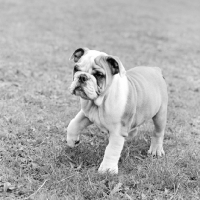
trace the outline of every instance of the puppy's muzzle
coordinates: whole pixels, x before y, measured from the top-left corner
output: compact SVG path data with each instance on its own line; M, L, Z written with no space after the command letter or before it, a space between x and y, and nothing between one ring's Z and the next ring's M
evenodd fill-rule
M85 83L88 79L88 78L85 74L81 74L79 77L79 82L81 83Z

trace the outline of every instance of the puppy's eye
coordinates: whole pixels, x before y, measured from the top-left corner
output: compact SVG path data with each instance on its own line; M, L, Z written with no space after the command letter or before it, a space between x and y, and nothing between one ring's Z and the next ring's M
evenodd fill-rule
M104 76L104 74L100 72L98 72L93 75L98 78L103 78Z

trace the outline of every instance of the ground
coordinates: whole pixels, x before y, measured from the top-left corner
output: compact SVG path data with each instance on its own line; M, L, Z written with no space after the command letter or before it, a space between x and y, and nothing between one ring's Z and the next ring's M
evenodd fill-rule
M52 0L31 1L23 0L0 0L0 164L0 199L5 200L17 199L56 200L125 199L139 199L143 200L178 199L190 200L200 199L200 35L200 2L196 0L191 1L183 0L171 0L167 1L155 0L150 1L128 0L124 1L116 0L98 1L90 0L86 1ZM119 163L119 174L114 176L108 174L102 175L98 174L97 170L102 160L107 141L107 135L102 134L94 125L83 131L80 145L73 150L68 148L66 144L66 128L69 122L73 118L80 108L79 99L69 93L68 88L72 80L72 64L68 59L73 51L81 46L99 50L119 57L126 69L139 65L158 66L162 69L168 88L169 97L168 116L164 145L166 156L159 158L154 158L146 155L150 144L150 137L153 127L151 121L139 129L141 137L126 142Z

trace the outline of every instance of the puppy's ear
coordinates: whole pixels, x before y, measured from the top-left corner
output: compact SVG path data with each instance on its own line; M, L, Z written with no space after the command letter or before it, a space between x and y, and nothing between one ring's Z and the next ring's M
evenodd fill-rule
M110 67L112 75L113 74L114 75L120 72L119 65L119 63L112 57L107 57L106 60L108 63Z
M115 56L108 56L106 59L106 60L108 63L110 67L112 74L114 75L119 73L119 74L121 77L126 74L125 68L124 67L121 62L119 58Z
M74 62L78 62L78 60L90 49L86 48L80 48L76 49L69 59L69 60L73 60Z
M96 64L99 65L105 65L106 62L109 67L111 71L111 74L114 75L119 73L119 74L121 77L126 74L125 68L124 67L121 62L119 58L115 56L112 56L108 55L110 56L100 55L102 56L98 56L95 60Z

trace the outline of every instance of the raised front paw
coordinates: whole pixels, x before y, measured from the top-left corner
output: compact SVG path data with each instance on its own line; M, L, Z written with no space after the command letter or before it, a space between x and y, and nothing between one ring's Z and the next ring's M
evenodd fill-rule
M108 172L112 174L118 174L118 166L116 165L105 163L102 162L98 170L99 173L104 173Z

